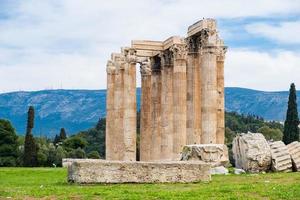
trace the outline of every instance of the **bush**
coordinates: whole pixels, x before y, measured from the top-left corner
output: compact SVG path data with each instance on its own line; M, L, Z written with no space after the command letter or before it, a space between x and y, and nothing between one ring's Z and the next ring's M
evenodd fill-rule
M78 149L74 149L68 153L68 158L86 158L86 155L84 150L80 148L76 148Z
M93 159L100 159L100 155L99 155L98 151L90 151L92 152L88 153L87 157Z

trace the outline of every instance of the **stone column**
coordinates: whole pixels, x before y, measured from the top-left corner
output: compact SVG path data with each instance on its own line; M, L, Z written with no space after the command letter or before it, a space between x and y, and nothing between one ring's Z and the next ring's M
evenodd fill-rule
M116 70L113 62L112 61L108 61L106 70L107 72L107 86L106 105L106 154L106 159L109 160L114 160L115 156L113 148L115 135L114 137L115 132L114 127L114 113L115 115L114 106L114 98L115 80L115 76Z
M151 160L160 160L161 150L161 89L162 85L161 78L161 68L160 57L156 56L152 58L152 71L151 86L152 90L151 99L151 125L152 133L151 152Z
M217 124L217 128L216 143L220 144L224 144L225 140L225 111L224 92L224 61L225 57L226 49L225 47L219 47L218 50L219 52L217 58L217 77L218 97L218 107Z
M116 67L115 83L114 92L114 120L113 124L114 128L113 148L113 152L114 156L113 155L112 160L123 160L124 156L125 147L124 146L124 122L123 124L124 116L124 72L125 64L124 62L121 58L115 61Z
M218 104L218 98L217 77L217 73L216 50L217 47L213 46L204 46L201 51L202 55L201 69L202 75L201 80L202 96L201 94L202 110L202 137L201 139L203 144L216 143L217 126Z
M161 93L161 153L160 160L172 160L173 154L173 139L174 135L173 124L173 70L172 56L172 52L168 50L165 50L160 57L161 57L161 63L162 67L161 74L161 80L162 84Z
M152 140L151 119L151 87L151 66L150 59L149 61L141 63L141 71L140 69L141 75L141 109L140 140L140 160L143 161L147 161L151 160L151 144Z
M180 155L184 146L186 145L186 139L187 137L186 132L186 128L187 106L186 101L187 97L186 68L187 60L186 62L187 53L186 44L174 44L170 49L173 54L173 60L174 64L173 69L173 123L173 134L174 132L173 141L173 159L176 160L180 159Z
M124 146L124 154L122 160L129 161L136 161L136 122L136 116L137 112L136 105L136 55L135 57L136 51L130 48L126 48L123 53L125 57L124 80L124 116L123 120L124 134L123 138Z
M198 36L192 36L188 38L186 42L188 46L187 65L187 122L187 144L201 144L201 70L200 66L201 60L198 49L199 49L199 41Z

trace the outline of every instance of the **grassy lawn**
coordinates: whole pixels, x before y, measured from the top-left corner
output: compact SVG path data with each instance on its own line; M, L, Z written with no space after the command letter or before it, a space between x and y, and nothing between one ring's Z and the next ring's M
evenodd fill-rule
M300 173L280 173L253 175L248 174L242 175L226 175L213 176L211 183L177 184L124 184L88 185L68 184L66 181L67 169L59 168L0 168L0 199L93 199L151 199L236 199L284 199L293 200L300 199Z

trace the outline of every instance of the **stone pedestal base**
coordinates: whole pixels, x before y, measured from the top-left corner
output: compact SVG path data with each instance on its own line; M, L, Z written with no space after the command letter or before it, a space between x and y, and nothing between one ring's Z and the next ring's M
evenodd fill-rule
M212 165L212 167L221 166L225 166L229 164L228 153L228 149L226 145L222 144L197 144L193 145L186 145L183 149L182 153L181 160L186 161L190 160L191 161L202 161L206 163L208 163Z
M182 183L190 182L209 181L211 180L210 171L210 165L202 162L185 162L181 161L171 162L145 162L123 161L90 160L86 159L74 160L68 168L68 182L85 183L159 183L169 183L184 182Z

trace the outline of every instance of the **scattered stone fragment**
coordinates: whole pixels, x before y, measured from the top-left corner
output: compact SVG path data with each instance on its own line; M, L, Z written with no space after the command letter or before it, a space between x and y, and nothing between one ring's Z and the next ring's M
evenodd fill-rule
M300 169L300 142L296 141L294 142L293 142L287 145L287 147L289 151L292 161L293 169L294 171L298 171L299 173Z
M210 172L211 172L212 175L227 175L229 173L228 169L223 166L219 166L217 167L211 168Z
M292 171L292 164L291 157L289 153L289 151L286 145L281 141L277 141L275 142L271 142L269 143L270 145L272 160L272 166L271 164L272 171L277 172L287 172Z
M228 150L226 145L222 144L197 144L193 145L188 145L184 146L181 157L181 160L186 161L203 161L212 165L212 167L221 166L227 166L229 162L228 155Z
M261 133L246 133L248 134L243 133L243 134L237 136L233 141L233 155L235 162L235 166L249 172L255 173L269 170L271 166L271 151L269 145L264 137Z
M245 170L236 168L234 168L234 174L242 174L246 173Z

